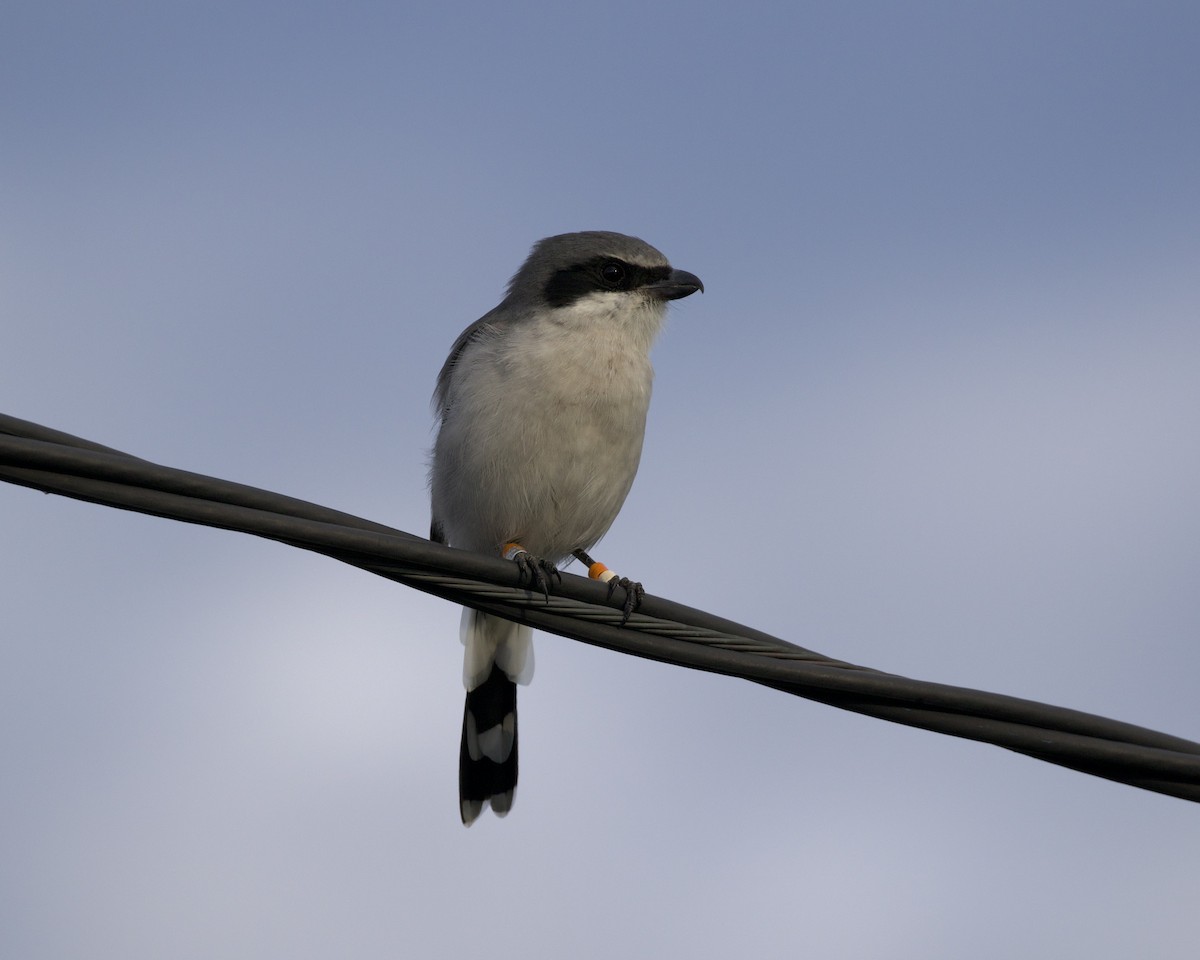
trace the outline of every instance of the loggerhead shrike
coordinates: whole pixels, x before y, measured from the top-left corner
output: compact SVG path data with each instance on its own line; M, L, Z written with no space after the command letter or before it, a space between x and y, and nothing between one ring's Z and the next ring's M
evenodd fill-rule
M439 425L431 460L432 541L515 560L536 586L546 591L559 563L574 556L589 565L589 576L626 590L626 616L638 602L641 586L616 576L585 554L606 532L622 507L638 469L653 376L648 352L663 322L667 303L704 289L696 275L673 268L659 251L639 239L613 232L590 231L549 237L538 242L510 282L505 300L458 336L438 377L434 398ZM499 817L511 810L517 779L516 683L528 684L534 667L531 628L464 607L461 628L466 696L460 755L460 814L468 827L489 804Z

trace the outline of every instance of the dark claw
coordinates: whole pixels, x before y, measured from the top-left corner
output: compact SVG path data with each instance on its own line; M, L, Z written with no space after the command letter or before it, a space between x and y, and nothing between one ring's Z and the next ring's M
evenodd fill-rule
M608 598L611 599L617 587L620 586L625 592L625 599L622 608L622 617L621 626L625 625L632 614L640 605L644 596L644 588L640 582L633 581L625 577L618 577L609 581L608 590Z
M550 580L561 582L561 574L553 564L542 559L533 556L525 550L514 556L514 561L519 567L519 579L523 581L527 580L534 589L543 593L544 597L548 602L550 589Z

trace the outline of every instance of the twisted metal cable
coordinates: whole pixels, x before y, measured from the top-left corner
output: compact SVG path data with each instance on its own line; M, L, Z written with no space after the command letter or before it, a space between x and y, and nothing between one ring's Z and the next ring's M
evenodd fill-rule
M1188 800L1200 801L1200 744L1095 715L997 694L905 678L836 660L753 629L649 594L624 627L619 606L608 599L606 586L566 574L548 599L521 584L515 563L445 547L400 530L283 495L159 465L35 424L0 414L0 480L118 508L246 533L316 552L423 591L575 640L654 660L745 679L787 693L889 721L989 743L1082 772Z

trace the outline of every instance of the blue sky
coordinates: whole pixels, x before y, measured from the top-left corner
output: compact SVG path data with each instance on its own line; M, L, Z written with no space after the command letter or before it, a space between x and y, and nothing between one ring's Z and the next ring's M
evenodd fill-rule
M0 410L172 465L276 490L424 533L432 381L456 333L492 306L536 238L573 229L612 229L640 235L705 280L706 294L677 303L654 356L658 374L641 473L624 511L596 554L649 589L841 658L902 674L1049 701L1200 739L1195 703L1200 664L1200 229L1200 9L1189 3L490 4L48 3L5 11L0 42ZM1196 807L996 750L850 715L739 683L538 637L538 677L522 695L522 781L513 815L462 829L454 797L461 700L457 608L272 543L0 487L0 761L0 947L5 956L237 957L458 956L485 943L494 957L653 955L932 958L1038 956L1190 958L1200 933Z

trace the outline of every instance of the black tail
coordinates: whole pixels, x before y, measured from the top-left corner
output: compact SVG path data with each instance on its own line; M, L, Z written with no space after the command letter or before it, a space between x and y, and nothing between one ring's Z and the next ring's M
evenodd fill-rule
M484 682L466 694L460 757L460 812L464 825L469 826L489 803L497 816L504 816L511 809L518 775L516 684L494 663L490 673Z

